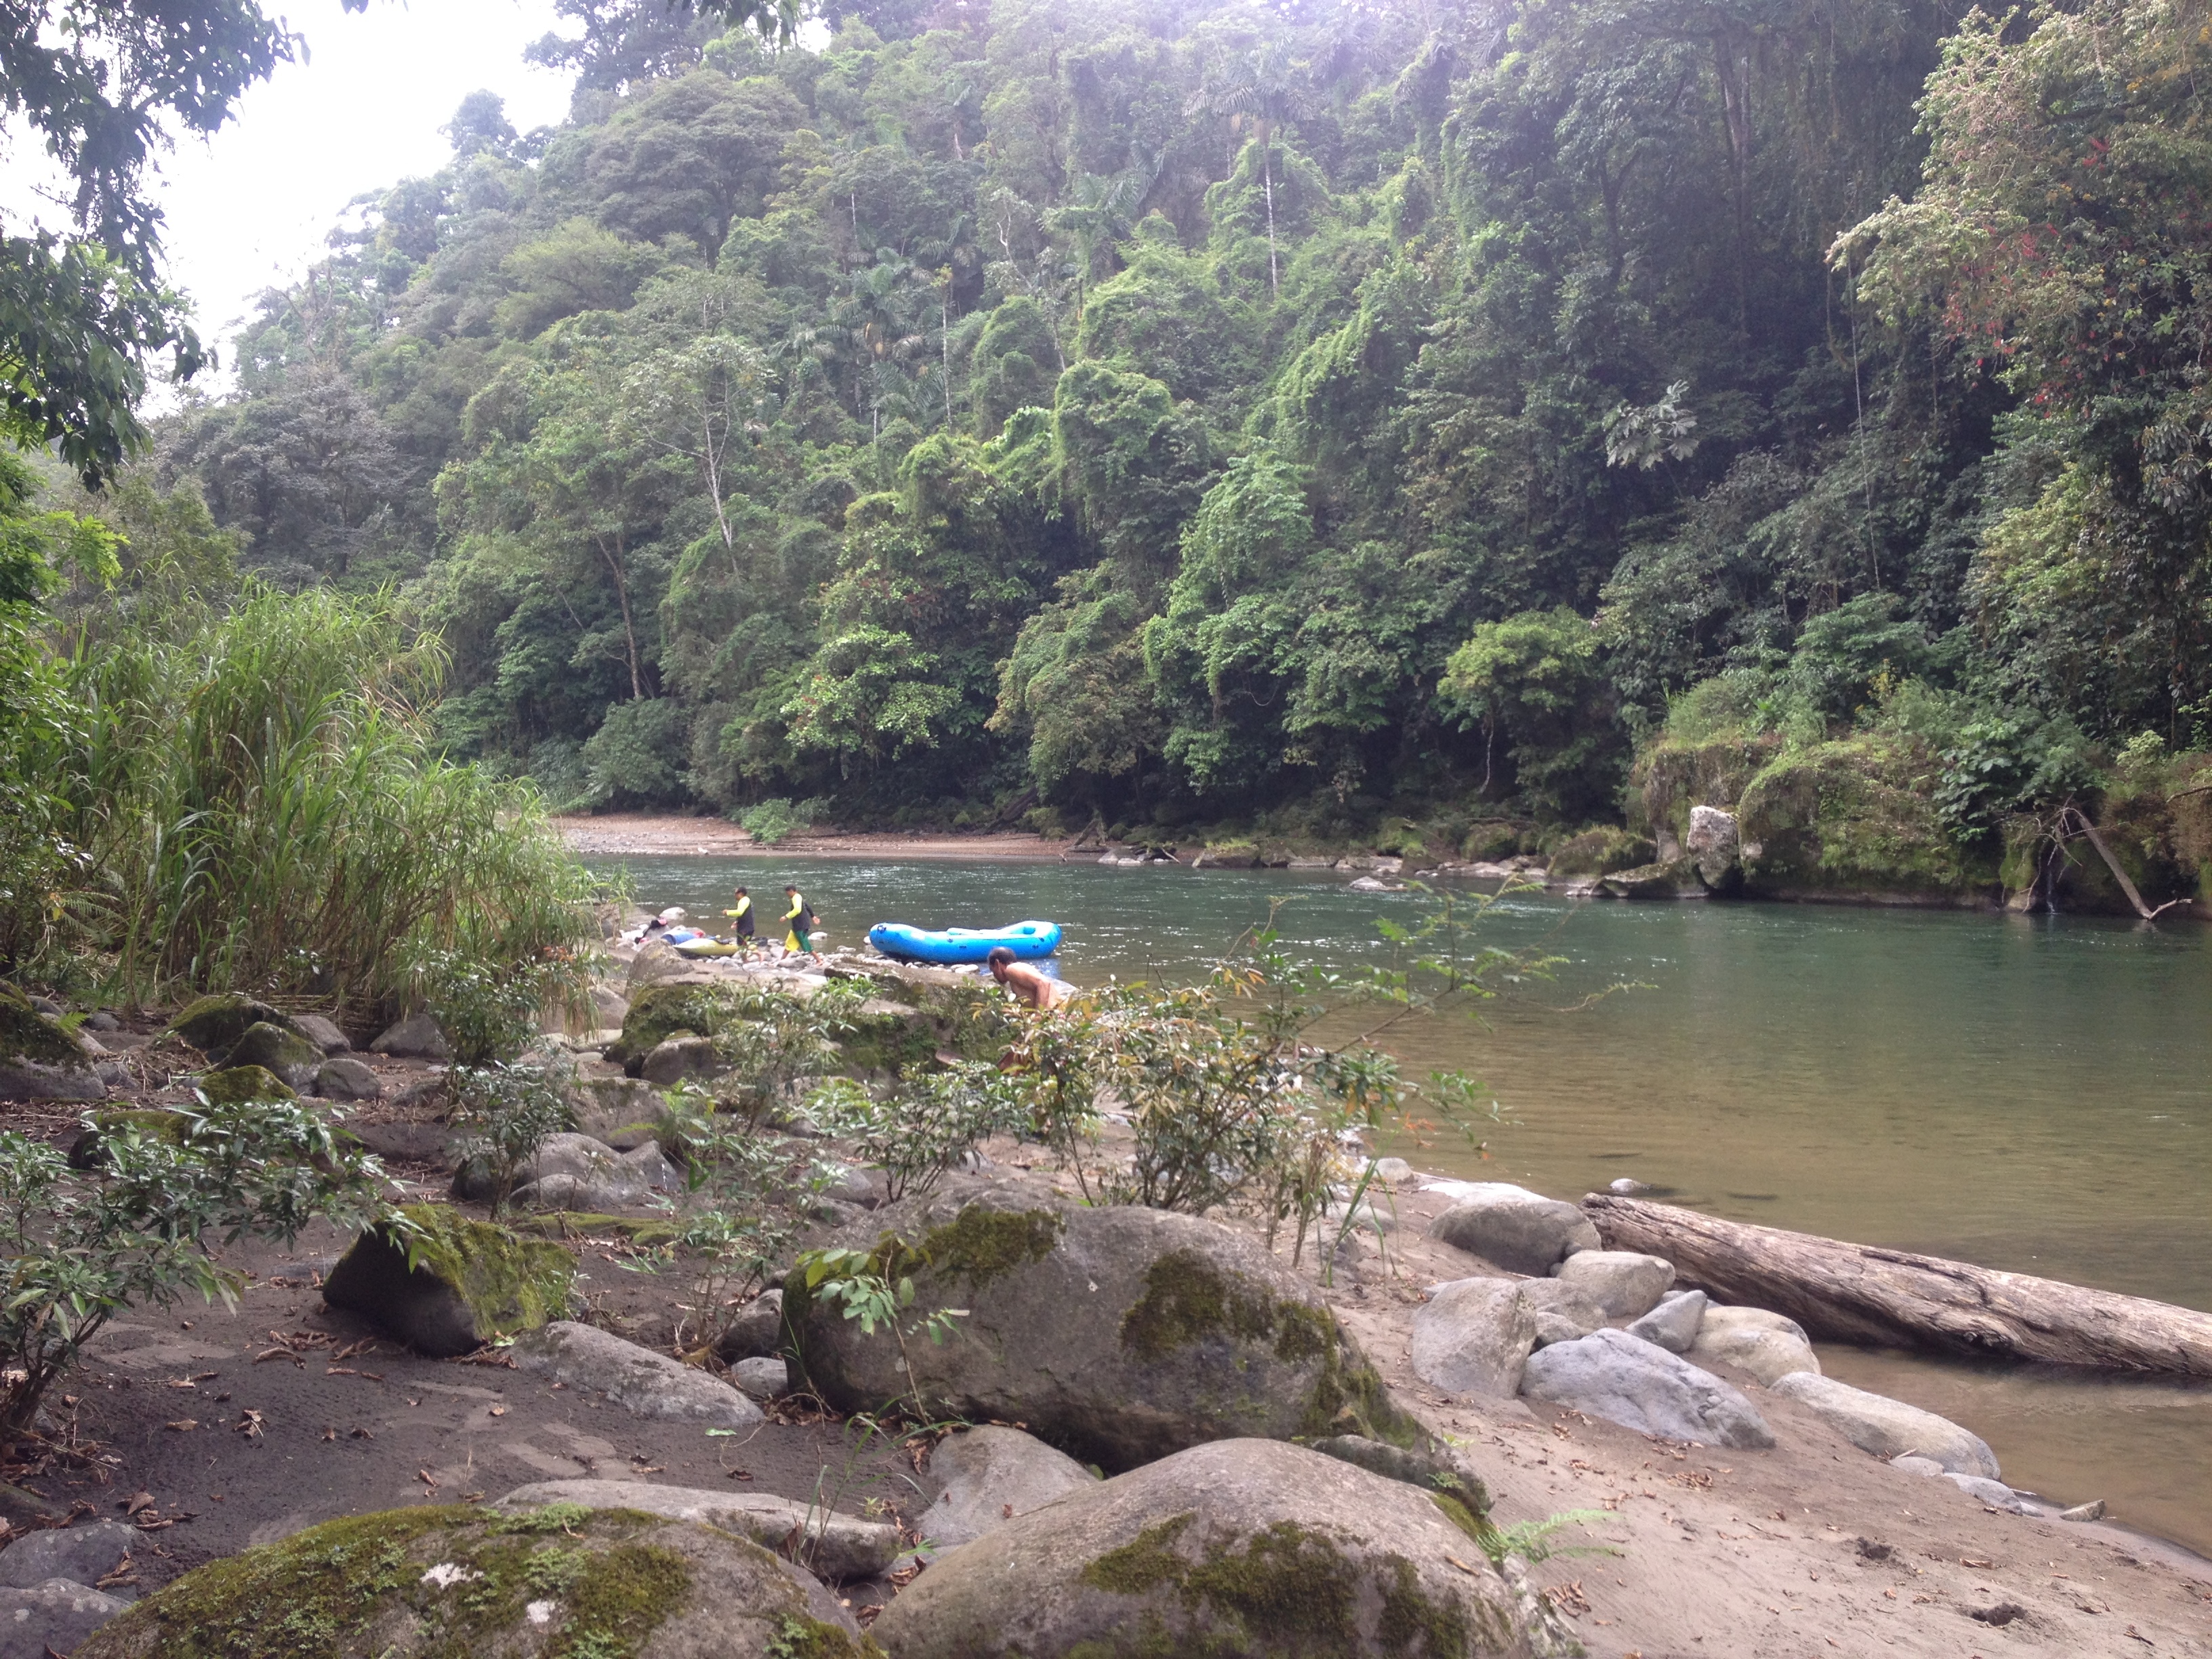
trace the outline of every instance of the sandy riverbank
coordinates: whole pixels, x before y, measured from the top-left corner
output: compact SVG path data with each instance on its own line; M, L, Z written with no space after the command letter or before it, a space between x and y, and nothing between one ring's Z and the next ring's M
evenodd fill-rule
M770 848L761 845L738 825L719 818L647 814L556 816L555 823L574 850L585 855L703 855L923 860L1057 860L1073 843L1022 832L992 832L957 835L883 832L793 835Z

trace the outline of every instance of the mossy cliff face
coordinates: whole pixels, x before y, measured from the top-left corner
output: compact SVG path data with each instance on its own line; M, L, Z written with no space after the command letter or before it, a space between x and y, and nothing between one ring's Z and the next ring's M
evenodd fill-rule
M1373 1367L1311 1291L1230 1229L1200 1218L1130 1206L1084 1208L1032 1186L969 1181L880 1212L844 1243L874 1249L914 1280L916 1309L965 1309L949 1341L864 1334L836 1307L815 1307L800 1274L786 1283L785 1312L811 1384L841 1409L872 1409L917 1393L923 1410L1019 1422L1084 1461L1121 1470L1207 1441L1236 1437L1294 1437L1352 1432L1413 1444L1422 1431L1394 1406Z
M710 1528L635 1513L558 1505L512 1517L459 1506L425 1506L342 1519L198 1569L122 1614L76 1650L86 1659L687 1659L692 1655L857 1656L880 1651L859 1638L817 1583L757 1546Z
M874 1632L897 1659L1437 1659L1532 1652L1520 1608L1478 1548L1418 1489L1279 1442L1219 1442L1176 1455L1031 1513L1019 1527L994 1529L937 1564L894 1602Z
M1934 809L1938 760L1915 739L1890 734L1863 734L1792 748L1778 737L1726 735L1692 744L1663 739L1640 756L1632 777L1646 820L1664 852L1685 840L1692 805L1713 805L1736 815L1744 890L1749 896L1856 898L1966 904L1993 902L2000 884L1996 855L1962 846L1951 836Z

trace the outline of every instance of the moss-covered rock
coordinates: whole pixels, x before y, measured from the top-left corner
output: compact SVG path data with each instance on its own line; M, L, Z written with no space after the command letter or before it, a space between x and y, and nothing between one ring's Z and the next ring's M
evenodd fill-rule
M67 1158L71 1168L88 1170L100 1162L100 1148L109 1139L135 1133L143 1139L176 1147L183 1144L189 1127L197 1121L191 1114L159 1109L131 1109L98 1111L71 1145Z
M185 1042L212 1056L227 1056L228 1049L256 1024L268 1024L289 1030L291 1022L281 1012L252 997L239 994L220 994L200 997L179 1012L167 1028Z
M197 1086L211 1105L236 1104L252 1101L283 1101L296 1098L296 1091L272 1072L257 1063L213 1070L203 1075Z
M84 1053L77 1040L58 1022L38 1012L25 996L10 987L0 986L0 1059L16 1059L52 1066L74 1066L82 1064Z
M82 1659L781 1659L800 1654L834 1659L880 1654L815 1579L756 1544L711 1528L626 1510L558 1505L514 1516L459 1506L423 1506L343 1518L197 1569L118 1616L76 1650Z
M258 1066L279 1078L295 1091L310 1085L325 1057L319 1045L286 1026L264 1019L246 1028L224 1055L225 1066L234 1068Z
M400 1210L410 1230L404 1238L396 1229L378 1228L362 1235L333 1270L324 1288L328 1303L361 1313L422 1352L441 1357L468 1352L487 1341L538 1327L567 1313L576 1263L569 1253L557 1243L524 1238L502 1226L471 1219L445 1205L415 1205Z
M882 1267L912 1279L917 1309L964 1308L957 1337L941 1345L866 1334L836 1306L817 1304L800 1273L786 1280L783 1309L804 1376L823 1399L844 1410L873 1409L914 1393L927 1412L1017 1422L1085 1462L1121 1470L1206 1441L1238 1436L1283 1437L1350 1432L1413 1444L1426 1437L1394 1403L1372 1365L1310 1289L1230 1229L1200 1218L1133 1206L1082 1207L1031 1185L965 1180L879 1211L844 1241L878 1250Z
M660 1043L680 1032L710 1037L720 1032L735 1018L739 994L732 986L720 983L674 982L653 984L634 993L620 1038L604 1051L608 1060L623 1065L632 1078L639 1075L646 1057Z
M515 1217L510 1224L517 1232L550 1238L618 1238L635 1244L648 1247L669 1243L682 1234L683 1227L671 1220L582 1211L558 1210Z
M1878 735L1864 735L1781 752L1749 781L1736 807L1746 890L1755 896L1892 898L1970 903L1992 900L1997 890L1996 860L1960 846L1937 817L1933 801L1939 763L1916 743Z
M1257 845L1247 840L1231 840L1208 843L1194 860L1193 867L1212 867L1245 869L1259 867L1262 862L1261 851Z
M1029 1513L1020 1525L994 1528L937 1563L885 1610L873 1633L897 1659L1371 1659L1577 1652L1529 1595L1501 1577L1454 1520L1419 1489L1291 1445L1235 1439L1186 1450Z
M75 1036L58 1023L39 1012L24 996L12 988L0 985L0 1099L94 1101L106 1097L106 1088Z
M1643 866L1656 860L1656 847L1650 839L1621 828L1607 825L1583 830L1560 844L1551 856L1548 870L1554 876L1599 876Z

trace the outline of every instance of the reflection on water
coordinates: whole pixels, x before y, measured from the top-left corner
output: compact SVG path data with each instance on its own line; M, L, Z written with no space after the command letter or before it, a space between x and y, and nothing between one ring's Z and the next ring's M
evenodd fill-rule
M1573 1196L1626 1175L1731 1218L1948 1255L2212 1310L2212 942L2191 923L2154 929L2106 920L1724 904L1570 904L1540 897L1507 901L1490 918L1491 938L1562 957L1553 982L1489 1006L1486 1022L1430 1023L1394 1034L1393 1046L1412 1066L1463 1068L1487 1079L1512 1119L1480 1165L1461 1147L1405 1148L1428 1164ZM686 858L629 860L640 900L718 912L729 885L801 882L839 945L857 944L876 920L977 927L1040 915L1066 927L1060 969L1071 980L1194 974L1287 895L1279 923L1293 951L1336 967L1388 959L1374 921L1419 915L1419 895L1356 894L1327 873L1193 872L1177 867ZM2106 1495L2122 1516L2212 1549L2212 1408L2130 1405L2101 1383L1996 1378L1916 1359L1839 1359L1837 1366L1879 1365L1888 1392L1958 1415L1996 1444L2013 1480L2069 1500ZM1641 984L1578 1013L1553 1011L1628 981Z

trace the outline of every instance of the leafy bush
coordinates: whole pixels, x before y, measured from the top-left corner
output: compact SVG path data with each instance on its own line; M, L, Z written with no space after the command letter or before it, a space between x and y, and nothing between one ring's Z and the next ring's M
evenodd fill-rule
M1472 1079L1440 1071L1420 1083L1406 1077L1377 1041L1404 1018L1468 1013L1498 994L1501 983L1543 976L1554 961L1479 945L1473 933L1497 896L1442 896L1415 928L1380 924L1395 959L1354 975L1302 968L1279 953L1272 925L1255 933L1206 984L1178 988L1113 983L1053 1013L1028 1015L1008 1063L1012 1101L1073 1170L1086 1199L1200 1213L1226 1205L1256 1211L1270 1229L1294 1224L1294 1256L1331 1213L1353 1203L1361 1136L1394 1123L1404 1129L1446 1124L1474 1142L1480 1121L1498 1116ZM1126 1160L1097 1164L1098 1117L1106 1102L1128 1118L1133 1146ZM1364 1010L1364 1034L1332 1049L1317 1042L1317 1027Z
M776 798L761 802L745 810L738 818L741 827L756 841L764 846L775 846L800 827L788 799Z
M448 1073L451 1102L448 1120L458 1133L456 1155L466 1164L473 1164L489 1179L494 1215L504 1212L523 1170L550 1136L571 1127L566 1076L548 1066L488 1064L471 1066L455 1066Z
M131 1307L169 1307L189 1293L234 1301L242 1276L216 1263L204 1247L212 1235L227 1243L249 1237L291 1243L307 1223L319 1218L356 1231L387 1218L377 1191L381 1171L375 1160L354 1154L320 1114L294 1100L211 1104L185 1115L181 1133L163 1133L127 1116L102 1124L91 1168L74 1171L58 1148L12 1131L0 1132L0 1430L28 1427L46 1392L114 1316Z
M890 1200L927 1192L986 1139L1027 1127L1030 1118L1021 1091L988 1062L966 1061L932 1072L909 1073L883 1091L873 1091L849 1079L834 1078L811 1091L806 1101L807 1116L825 1133L848 1145L865 1163L884 1170Z
M1963 728L1955 744L1944 751L1934 798L1938 814L1956 836L1972 836L1988 832L2006 812L2055 804L2096 787L2100 776L2085 740L2071 721L2063 719L2040 723L1999 716L1974 720Z
M477 1068L514 1059L530 1043L548 991L568 977L565 962L551 961L523 964L485 963L453 950L424 951L416 963L416 979L427 1008L450 1045L453 1064L461 1068Z
M714 1097L688 1082L665 1096L678 1144L686 1163L688 1200L680 1231L668 1243L624 1261L629 1270L659 1273L680 1266L690 1277L690 1296L677 1322L676 1346L681 1351L709 1352L718 1345L738 1311L787 1258L791 1245L815 1200L833 1178L834 1171L799 1143L752 1129L718 1112Z
M684 774L689 742L689 712L673 699L638 698L612 705L597 732L581 745L580 757L586 781L586 799L593 805L659 807L680 804L688 799Z

